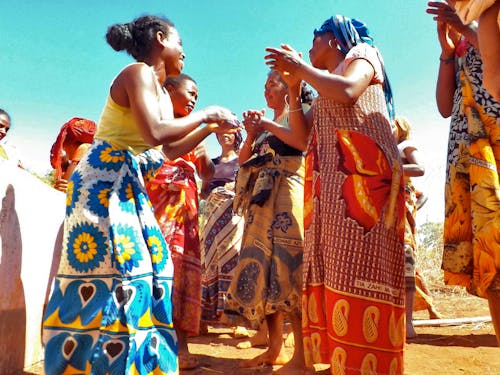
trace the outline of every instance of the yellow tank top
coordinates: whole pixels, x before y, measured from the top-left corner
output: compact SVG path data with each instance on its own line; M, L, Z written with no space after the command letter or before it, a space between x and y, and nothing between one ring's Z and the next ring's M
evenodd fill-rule
M115 103L110 94L109 94L99 121L97 130L95 135L95 139L99 139L107 142L117 149L127 150L136 155L149 149L154 148L161 150L161 145L154 147L146 142L141 135L139 128L132 114L130 107L124 107ZM158 101L160 105L160 119L173 118L173 110L171 102L167 94L163 92L161 86L157 83L158 92L157 90ZM152 72L156 83L157 81L156 74Z

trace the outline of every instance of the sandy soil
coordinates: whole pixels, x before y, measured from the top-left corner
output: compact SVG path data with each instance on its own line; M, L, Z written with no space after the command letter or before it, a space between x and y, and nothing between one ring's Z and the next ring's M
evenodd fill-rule
M500 348L498 348L492 324L488 322L436 327L415 327L419 337L408 341L405 354L405 374L418 375L444 374L455 375L500 374ZM265 348L237 349L235 344L240 341L230 337L230 329L210 327L208 335L190 339L190 351L198 356L200 365L197 369L181 371L181 375L252 374L271 374L273 370L272 366L248 369L239 369L239 361L244 358L251 358L263 352ZM434 301L439 311L447 318L481 317L489 315L487 301L471 296L461 296L444 294L434 296ZM414 319L428 320L427 312L415 312ZM316 367L317 374L329 374L327 366ZM274 370L280 368L276 365Z
M416 326L418 337L407 343L405 355L405 375L432 375L436 374L457 375L500 375L500 349L497 345L493 327L490 321L479 323L473 323L435 327L423 326ZM274 369L270 366L248 369L239 368L240 359L251 358L263 352L265 348L237 349L236 345L240 340L235 339L230 335L231 329L209 327L208 335L190 338L189 350L198 357L200 365L197 369L181 371L181 375L206 375L229 374L236 375L269 374L280 367L275 365ZM435 305L445 318L483 317L489 315L487 301L468 295L440 294L434 296ZM416 312L414 318L418 320L428 320L427 312ZM324 365L316 368L318 374L329 374L328 366ZM43 374L40 367L26 371L24 375Z

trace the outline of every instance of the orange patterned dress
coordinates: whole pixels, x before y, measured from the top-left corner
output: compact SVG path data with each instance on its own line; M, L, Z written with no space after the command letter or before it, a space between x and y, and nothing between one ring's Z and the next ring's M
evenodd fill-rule
M201 315L201 275L200 244L198 226L198 197L197 186L194 174L196 170L194 152L191 152L173 161L165 161L159 172L147 186L147 190L154 208L155 214L172 256L174 267L173 304L173 317L174 327L178 327L191 334L198 334Z
M382 86L373 82L354 105L348 106L320 96L313 105L314 121L306 158L305 205L305 243L303 259L304 281L302 319L306 364L329 363L331 374L357 374L361 373L400 374L404 373L403 352L405 337L405 307L404 253L403 248L405 207L403 174L396 144L391 132Z
M444 249L443 258L444 279L446 284L465 286L471 294L486 298L488 290L500 290L500 186L498 169L500 157L500 106L482 86L482 64L479 53L475 48L469 45L458 60L457 88L453 99L454 103L450 126L445 197Z

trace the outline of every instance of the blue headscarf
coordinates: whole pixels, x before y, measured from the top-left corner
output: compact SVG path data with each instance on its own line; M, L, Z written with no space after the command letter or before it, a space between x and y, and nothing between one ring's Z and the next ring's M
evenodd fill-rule
M333 33L336 41L340 48L341 52L345 55L355 46L361 43L366 43L374 47L373 39L369 34L368 27L363 22L340 15L337 15L326 20L319 29L314 29L314 35L316 36L329 31ZM382 58L377 51L382 67L384 80L383 87L388 111L390 119L394 121L395 115L394 104L392 90L387 76Z

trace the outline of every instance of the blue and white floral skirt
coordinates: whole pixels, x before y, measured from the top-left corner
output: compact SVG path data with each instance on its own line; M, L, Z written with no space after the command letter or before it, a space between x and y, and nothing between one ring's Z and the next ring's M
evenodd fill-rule
M166 244L153 213L144 185L162 165L163 159L162 153L154 148L136 156L129 151L115 149L107 142L95 140L90 150L74 171L68 184L63 244L60 263L44 318L43 337L45 348L45 374L161 374L177 374L177 339L173 328L171 299L173 267Z

